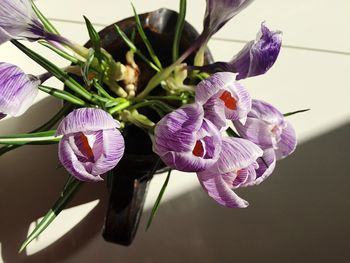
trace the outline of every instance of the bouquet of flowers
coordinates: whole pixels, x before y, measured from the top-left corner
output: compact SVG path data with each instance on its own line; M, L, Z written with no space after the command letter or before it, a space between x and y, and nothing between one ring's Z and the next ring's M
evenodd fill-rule
M236 188L258 185L271 175L278 160L286 157L294 151L297 143L294 129L284 117L301 111L283 114L269 103L252 98L246 88L238 81L266 73L276 61L281 47L281 31L271 31L263 22L256 40L247 43L240 52L227 62L205 63L206 46L211 37L230 20L253 1L249 0L206 0L206 9L202 31L193 43L182 53L179 47L186 15L186 0L180 0L180 8L172 44L172 61L166 65L158 56L141 25L138 15L134 7L137 30L130 38L115 24L115 32L130 49L124 54L118 54L125 57L125 61L118 61L102 47L100 37L89 20L85 18L87 28L90 38L90 48L79 45L59 34L57 30L30 0L0 0L0 45L8 40L47 71L37 77L24 73L19 67L5 62L0 62L0 119L6 116L19 116L29 108L40 90L64 101L63 107L54 117L37 129L27 134L0 135L0 155L26 144L45 144L58 143L58 158L70 176L59 198L55 204L24 242L21 251L46 228L85 182L100 182L108 171L118 168L118 163L123 157L125 146L123 132L129 126L136 126L151 137L154 152L170 170L151 214L150 223L159 204L168 182L171 170L197 173L198 180L204 191L219 204L231 208L244 208L249 204L234 192ZM35 41L66 59L70 65L61 69L17 40ZM142 61L152 73L145 86L139 86L139 80L144 73L139 66ZM44 85L45 81L52 77L59 79L65 86L64 90ZM140 36L148 52L143 52L134 42L135 34ZM77 81L74 75L80 77L81 81ZM56 130L51 129L59 122ZM189 62L190 55L195 58Z

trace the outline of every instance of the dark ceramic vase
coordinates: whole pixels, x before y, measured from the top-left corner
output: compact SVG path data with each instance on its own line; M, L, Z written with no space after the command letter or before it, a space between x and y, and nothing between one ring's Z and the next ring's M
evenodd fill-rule
M157 155L153 153L151 140L145 132L134 126L130 126L123 130L123 134L125 141L125 154L115 169L110 172L109 190L110 196L103 234L104 240L123 245L130 245L133 240L136 233L142 212L148 185L150 180L156 172L166 168ZM163 66L167 66L171 64L171 58L175 27L178 15L176 12L166 9L160 9L153 12L143 14L139 16L144 30ZM114 58L117 61L125 62L125 55L129 48L120 37L116 34L114 25L111 25L99 32L102 43L102 47L108 51ZM180 44L180 53L185 51L194 41L198 37L198 33L190 24L186 23L184 27L182 38ZM135 60L140 68L140 76L138 86L138 92L144 88L151 77L155 74L154 70L149 67L135 56ZM136 25L134 17L130 17L116 23L129 38L134 30L136 30ZM135 44L144 54L148 53L140 37L136 33ZM205 56L205 62L212 62L212 57L208 51ZM187 62L192 64L193 59L193 55L188 58ZM156 122L157 118L152 120ZM89 46L88 42L85 46Z

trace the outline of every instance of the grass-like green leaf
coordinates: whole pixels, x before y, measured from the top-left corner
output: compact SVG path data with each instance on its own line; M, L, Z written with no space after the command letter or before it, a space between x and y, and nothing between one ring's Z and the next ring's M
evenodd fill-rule
M176 23L174 40L172 52L172 56L173 62L174 64L176 62L179 56L179 49L182 33L185 22L186 11L187 1L185 0L180 0L180 8L178 18Z
M134 14L135 20L136 21L137 29L148 51L153 61L157 66L158 68L162 69L162 66L160 61L156 55L151 44L148 39L142 27L142 25L138 15L135 8L133 4L131 3Z
M58 31L51 23L41 12L34 3L34 1L31 1L31 4L34 11L46 30L57 35L59 35L59 33Z
M69 88L73 91L77 93L77 94L90 101L92 98L92 94L89 92L76 81L72 78L65 72L61 69L43 57L25 46L16 40L12 39L11 42L29 57L35 61L62 82Z
M65 185L63 190L60 195L58 199L52 207L47 213L44 217L30 234L20 247L19 252L20 253L25 249L27 245L41 234L53 221L57 216L66 206L75 195L81 186L82 186L83 182L76 179L72 177L70 177Z
M56 143L60 141L61 137L62 136L55 136L56 130L50 130L52 131L39 132L35 133L21 134L8 135L0 136L0 144L21 145L27 144L32 143L30 144Z
M166 178L158 196L154 205L151 212L146 228L146 232L148 230L152 223L159 206L162 198L166 189L170 178L171 172L173 170L169 170Z
M230 127L229 126L226 130L226 132L229 137L233 137L240 138L240 136Z
M55 47L49 43L43 40L39 40L38 42L42 45L50 49L60 56L64 58L73 63L78 64L80 61L75 57L67 53L60 49Z
M123 40L129 47L132 51L133 51L144 61L151 67L158 72L160 71L159 67L145 57L142 53L127 36L120 28L120 27L115 24L114 27L115 25L116 32Z
M65 115L72 109L72 105L69 103L65 103L63 107L50 119L45 123L39 127L35 129L28 133L35 133L45 131L50 129ZM21 147L23 145L17 145L9 144L0 148L0 156L8 152L17 148Z
M93 48L95 51L95 56L99 61L102 59L101 46L101 41L100 37L98 33L94 28L92 24L87 17L83 16L86 24L89 35Z
M41 84L38 88L42 91L53 96L58 98L72 103L73 104L81 106L85 106L86 104L86 102L79 98L66 91L62 90L60 90L46 86L42 85Z
M296 111L283 114L284 116L285 117L286 117L296 114L309 111L311 109L304 109Z

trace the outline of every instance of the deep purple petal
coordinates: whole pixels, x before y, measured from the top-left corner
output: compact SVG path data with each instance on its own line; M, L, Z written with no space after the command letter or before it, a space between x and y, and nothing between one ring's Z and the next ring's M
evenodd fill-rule
M217 162L211 167L209 169L211 173L224 174L242 169L254 164L256 162L257 158L263 155L263 151L255 144L249 141L244 139L231 137L229 138L224 137L222 140L222 150L219 158Z
M119 123L115 120L113 118L110 114L105 111L101 109L95 108L80 108L73 111L65 117L59 125L57 129L57 135L62 135L80 132L85 132L102 130L111 129L119 126Z
M0 120L7 116L6 114L0 113Z
M41 82L35 77L30 75L26 75L21 69L14 65L0 62L0 112L3 114L8 114L12 116L18 116L22 114L30 107L38 93L38 86Z
M207 3L205 16L204 20L203 31L205 35L211 36L215 33L231 19L252 2L254 0L207 0L206 3Z
M286 121L286 126L283 130L281 135L280 140L277 145L276 156L277 156L277 160L284 158L291 154L295 149L297 144L296 134L294 129L290 123Z
M238 196L230 187L225 181L222 176L214 174L210 176L207 175L203 176L203 174L199 172L197 175L200 182L203 188L208 194L211 197L220 204L227 207L232 208L243 208L248 207L249 203Z

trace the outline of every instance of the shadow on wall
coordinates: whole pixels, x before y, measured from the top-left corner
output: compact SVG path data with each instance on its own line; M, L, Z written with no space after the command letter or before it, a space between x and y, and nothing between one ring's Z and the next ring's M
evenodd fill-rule
M32 256L18 255L17 249L27 233L29 223L44 214L55 199L63 184L66 177L64 170L53 168L58 164L56 146L44 146L36 148L30 146L11 152L0 158L1 175L0 180L0 206L1 210L0 225L0 241L2 245L2 256L5 262L108 262L114 261L123 262L233 262L248 263L281 262L285 263L300 262L348 262L347 254L350 232L350 178L349 173L350 161L348 152L350 148L350 123L333 131L300 145L294 155L285 160L280 161L272 177L259 186L243 189L238 193L250 202L250 207L246 209L226 209L216 204L199 188L192 192L162 204L150 230L144 231L149 211L144 214L136 239L129 248L106 243L102 240L100 233L105 212L105 184L88 185L80 193L72 206L99 198L103 200L85 219L66 236L46 249ZM51 104L46 100L31 110L30 114L35 116Z

